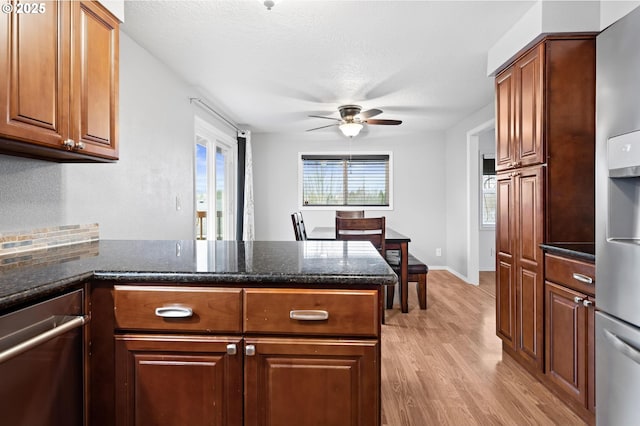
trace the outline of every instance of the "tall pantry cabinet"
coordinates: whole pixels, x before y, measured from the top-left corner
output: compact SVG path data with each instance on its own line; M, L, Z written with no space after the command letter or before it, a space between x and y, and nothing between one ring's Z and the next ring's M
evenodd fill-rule
M496 333L503 341L503 349L531 371L544 372L544 262L540 243L594 242L595 56L595 34L572 34L547 36L519 56L496 76L496 168L497 172L496 281Z

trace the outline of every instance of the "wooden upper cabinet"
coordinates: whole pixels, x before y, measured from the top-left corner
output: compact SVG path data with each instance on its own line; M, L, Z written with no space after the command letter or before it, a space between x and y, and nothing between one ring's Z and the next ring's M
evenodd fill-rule
M543 77L544 51L545 45L541 44L522 58L516 65L516 99L517 111L515 127L515 167L539 164L544 162L542 137Z
M96 1L50 1L42 3L44 13L30 14L9 13L0 15L0 75L7 76L0 89L0 153L11 154L57 161L96 161L113 160L118 159L117 133L118 83L118 21ZM12 1L15 10L17 2Z
M70 11L67 2L45 2L45 14L21 14L15 13L3 14L0 18L0 74L6 76L0 87L0 111L2 119L0 123L0 135L44 146L60 148L69 131L69 67Z
M73 2L73 25L75 29L72 54L72 112L71 119L72 135L71 139L83 146L83 152L89 154L112 159L118 159L117 131L118 93L118 75L119 61L118 52L119 40L118 21L97 3L90 1Z
M504 170L524 166L544 163L544 152L542 128L543 102L544 44L540 44L497 76L496 81L497 154L496 163L496 170Z
M512 167L515 160L513 141L515 133L515 78L513 68L509 68L500 74L496 79L496 136L497 140L496 159L496 170L504 170Z

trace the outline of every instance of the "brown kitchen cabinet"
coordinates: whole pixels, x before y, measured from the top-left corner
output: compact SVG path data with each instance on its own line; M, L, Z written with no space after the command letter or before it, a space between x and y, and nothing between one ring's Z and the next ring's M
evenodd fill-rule
M545 364L545 314L542 243L593 243L595 227L595 34L565 34L545 36L532 47L525 50L497 74L495 82L496 96L496 158L497 184L496 263L496 334L503 340L503 348L532 372L543 373Z
M102 303L111 301L113 319L100 322L101 330L92 342L103 354L112 348L115 358L112 384L105 387L100 378L109 375L100 359L95 362L94 386L100 382L92 424L107 424L111 419L100 414L114 409L116 425L175 425L249 425L288 424L293 418L300 424L345 425L380 425L380 336L381 300L378 288L344 289L214 287L209 286L141 285L126 284L94 289L94 298ZM115 408L99 396L111 394L110 387L115 393ZM108 313L102 306L98 316Z
M116 425L156 426L189 425L219 425L242 426L242 342L240 337L195 336L181 335L119 334L115 336L116 388Z
M378 363L379 343L375 340L299 339L292 338L246 338L245 346L245 426L290 424L293 418L296 424L306 425L341 426L374 425L379 424L379 394Z
M545 373L552 386L592 413L595 408L595 341L594 327L595 309L595 269L594 264L546 253L545 258L545 268L546 315L545 324L546 346L546 364Z
M118 159L118 144L117 137L118 89L119 21L95 1L84 0L80 1L54 1L38 3L42 13L33 14L9 13L0 17L0 69L8 80L0 88L0 153L11 154L57 161L105 161ZM15 10L20 2L10 1Z
M535 166L497 174L497 191L499 220L496 229L497 252L496 297L496 324L498 336L502 338L504 347L533 369L541 371L544 360L543 346L544 340L544 293L542 277L543 265L543 254L539 246L543 239L542 229L544 173L544 166Z
M519 59L507 70L502 72L496 79L496 124L498 139L496 154L496 170L500 171L544 162L543 151L542 119L544 46L544 42Z

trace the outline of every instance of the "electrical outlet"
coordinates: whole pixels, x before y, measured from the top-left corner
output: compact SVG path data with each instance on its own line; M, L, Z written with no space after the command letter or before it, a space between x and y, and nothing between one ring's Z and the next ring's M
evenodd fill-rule
M436 248L436 256L442 256L442 249L440 248Z

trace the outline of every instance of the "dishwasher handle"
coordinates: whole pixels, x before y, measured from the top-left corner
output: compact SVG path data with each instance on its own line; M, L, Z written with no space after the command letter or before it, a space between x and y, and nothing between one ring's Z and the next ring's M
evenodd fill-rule
M632 360L640 365L640 350L629 344L612 332L604 328L604 334L607 339L618 351Z
M5 362L29 350L38 346L71 330L82 326L89 321L89 316L63 316L61 324L54 324L53 327L35 336L14 345L0 352L0 364Z

